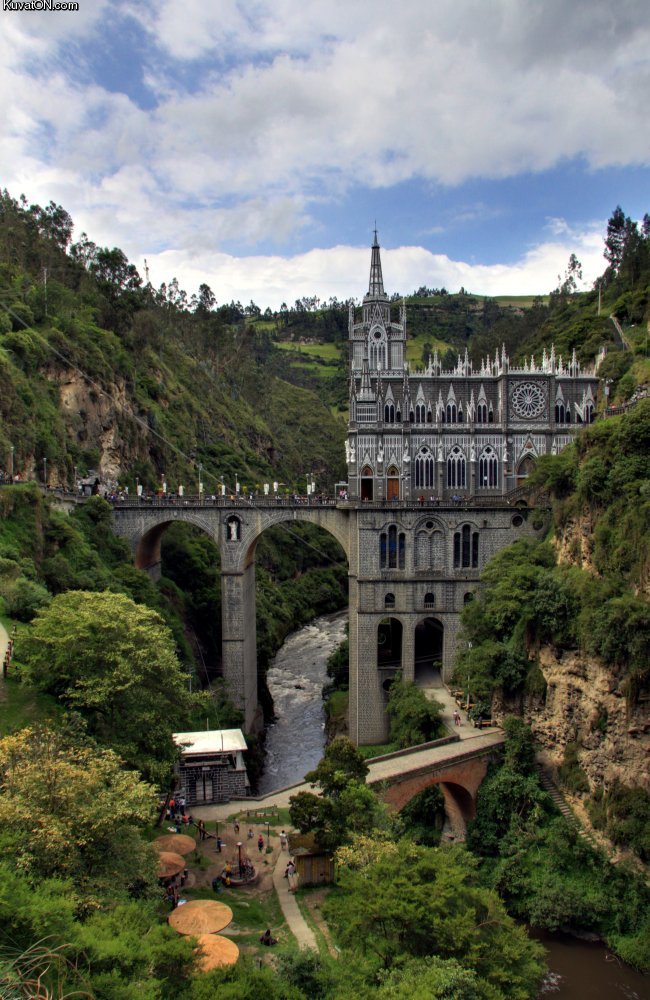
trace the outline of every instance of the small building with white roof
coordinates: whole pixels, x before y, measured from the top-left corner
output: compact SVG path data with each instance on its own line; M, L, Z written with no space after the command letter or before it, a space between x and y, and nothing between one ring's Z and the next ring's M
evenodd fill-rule
M243 798L251 792L243 754L248 748L241 729L230 729L177 733L173 734L174 741L181 750L181 756L176 768L179 789L188 806L228 801L232 798Z

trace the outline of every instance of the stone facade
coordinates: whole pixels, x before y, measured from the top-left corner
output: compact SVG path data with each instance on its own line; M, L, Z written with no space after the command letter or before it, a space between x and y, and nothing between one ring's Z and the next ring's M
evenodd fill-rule
M598 380L594 369L583 372L574 352L568 364L552 350L518 367L512 366L504 348L474 368L466 351L452 370L443 370L437 351L423 369L411 369L406 359L406 306L399 307L399 321L391 320L391 306L383 287L380 251L376 236L372 249L369 287L359 321L351 305L349 320L350 362L350 422L346 447L348 463L348 496L354 500L406 500L420 496L444 498L459 495L478 499L507 495L525 480L540 455L562 451L582 425L593 421Z
M242 499L145 507L137 502L115 506L116 531L131 540L137 565L155 575L159 572L161 536L168 525L181 518L206 531L220 548L222 577L223 672L234 699L244 710L247 730L254 726L257 706L254 563L257 540L269 526L288 520L311 521L338 539L349 562L350 668L349 732L357 744L383 743L387 735L386 703L388 682L400 669L405 679L418 682L438 670L449 680L458 646L461 610L479 587L480 572L494 553L521 537L537 537L546 527L545 511L527 508L518 491L539 455L563 449L581 424L593 419L597 385L595 372L583 373L575 357L566 365L552 352L516 370L503 352L474 370L466 355L452 371L443 371L435 355L425 370L412 372L406 363L406 312L401 306L398 321L391 320L389 300L384 292L377 238L371 250L371 274L360 323L350 311L350 421L346 444L349 483L334 502L279 506L271 496L244 503Z

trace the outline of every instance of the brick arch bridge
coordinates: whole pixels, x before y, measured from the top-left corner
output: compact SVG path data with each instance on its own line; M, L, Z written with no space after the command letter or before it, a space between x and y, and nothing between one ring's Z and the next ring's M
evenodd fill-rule
M433 785L439 786L444 798L444 804L450 839L461 841L466 838L467 822L475 817L477 791L487 772L489 762L496 756L504 742L504 733L500 730L492 731L457 743L438 741L431 745L377 758L370 763L367 783L375 787L384 801L399 811L415 796Z

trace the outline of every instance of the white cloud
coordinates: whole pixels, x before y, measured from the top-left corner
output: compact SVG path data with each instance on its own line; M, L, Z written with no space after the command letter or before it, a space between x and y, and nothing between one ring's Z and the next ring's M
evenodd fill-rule
M647 95L650 88L650 29L644 0L529 0L525 5L503 0L481 5L465 0L400 0L272 0L221 0L218 5L198 1L94 0L75 16L5 14L0 42L0 86L5 102L0 144L7 188L39 201L59 200L96 242L120 245L139 265L146 254L160 282L175 273L190 290L206 279L220 298L253 298L269 305L304 294L359 295L364 250L338 248L285 257L236 259L219 252L227 243L254 246L266 238L281 244L315 223L323 206L356 187L386 188L414 178L454 186L472 178L502 178L540 171L579 157L593 168L614 164L650 164ZM512 267L469 265L407 246L386 254L395 269L391 286L408 292L422 283L490 292L510 281L509 291L549 291L571 252L593 253L559 228ZM152 41L141 74L156 91L156 106L140 108L134 97L108 91L99 81L84 85L72 71L82 43L88 71L99 39L134 17ZM483 204L482 218L499 210Z
M338 246L328 249L317 249L291 257L269 256L235 257L220 253L202 254L199 259L186 252L172 250L148 256L152 284L157 285L174 275L191 295L203 281L210 286L221 304L234 300L246 305L252 299L261 307L279 308L283 301L290 305L299 297L317 295L323 300L335 297L342 301L351 298L360 299L368 288L370 248ZM382 269L387 293L409 294L422 285L446 288L453 293L462 287L477 295L524 294L546 294L557 285L558 275L564 275L570 254L575 252L583 265L584 287L589 287L604 268L601 228L594 226L583 232L567 231L566 240L554 239L531 248L522 259L512 264L485 265L450 259L417 246L382 249Z

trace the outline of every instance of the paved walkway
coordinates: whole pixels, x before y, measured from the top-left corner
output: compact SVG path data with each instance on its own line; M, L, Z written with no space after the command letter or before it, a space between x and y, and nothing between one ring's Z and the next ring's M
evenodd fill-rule
M9 636L4 625L0 621L0 664L4 662L4 658L9 641Z
M296 940L299 948L310 948L314 950L318 950L314 933L305 920L301 912L294 894L289 892L288 879L284 879L284 872L290 856L287 852L280 851L273 873L273 884L279 900L281 908L288 925Z

